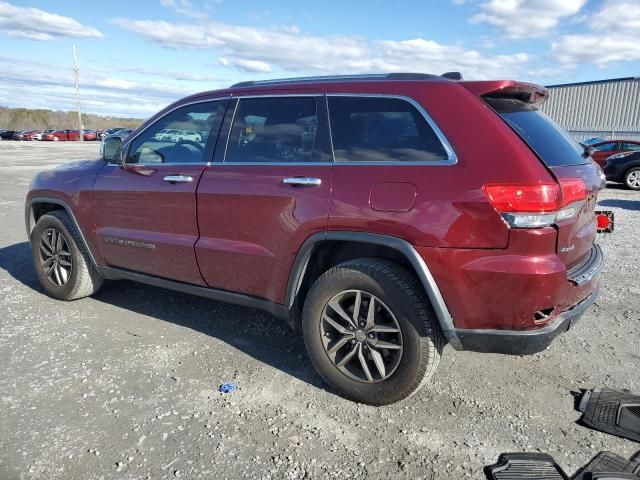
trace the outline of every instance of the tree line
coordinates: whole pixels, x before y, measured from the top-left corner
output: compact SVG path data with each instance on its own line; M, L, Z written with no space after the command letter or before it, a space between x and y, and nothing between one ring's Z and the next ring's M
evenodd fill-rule
M57 111L42 109L10 108L5 106L0 106L0 128L8 130L47 129L78 129L77 112L67 111ZM121 127L122 128L136 128L144 121L140 119L111 117L82 113L83 128L88 129L104 129Z

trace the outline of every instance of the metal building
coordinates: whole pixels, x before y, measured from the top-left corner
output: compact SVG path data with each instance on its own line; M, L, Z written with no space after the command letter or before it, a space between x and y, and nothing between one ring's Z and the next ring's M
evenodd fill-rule
M550 95L543 105L542 110L555 120L558 124L570 132L575 139L580 141L595 137L606 139L618 138L640 140L640 77L627 77L623 78L547 86Z

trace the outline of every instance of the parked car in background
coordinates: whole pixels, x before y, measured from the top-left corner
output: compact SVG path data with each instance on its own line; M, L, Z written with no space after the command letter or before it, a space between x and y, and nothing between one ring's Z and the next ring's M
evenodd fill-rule
M192 130L181 130L175 137L175 141L183 141L187 140L193 142L201 142L201 136L199 133Z
M40 131L32 135L32 140L42 140L42 136L52 132L55 130L53 129L48 129L46 130Z
M116 136L122 138L123 140L130 135L133 130L134 129L120 129L109 135L112 136Z
M86 141L94 141L99 140L98 132L95 130L90 130L86 129L84 130L83 131L83 140Z
M64 129L62 130L56 130L42 136L42 141L77 141L79 138L79 130L72 130Z
M603 170L607 180L612 182L623 183L628 189L635 190L640 190L640 149L635 151L619 153L608 157L604 166Z
M36 130L22 130L13 135L13 139L15 140L24 141L28 141L32 140L32 135L40 131Z
M23 138L23 136L26 131L27 130L18 130L20 131L15 131L15 132L12 137L12 140L16 140L16 141L24 139Z
M521 355L542 352L556 337L569 329L596 300L604 254L596 242L595 204L602 185L601 170L575 141L538 109L548 92L544 87L518 81L458 81L434 75L398 74L250 82L182 99L148 120L133 136L105 138L103 160L88 161L40 174L33 178L24 211L34 267L43 290L55 299L72 300L96 293L105 280L128 279L267 310L301 331L312 363L326 382L356 401L379 405L403 400L419 389L434 373L445 343L459 350ZM155 140L158 131L182 128L185 124L210 133L207 143Z
M162 129L154 134L153 139L153 140L158 141L163 141L171 139L171 135L167 129Z
M13 136L16 132L17 131L11 130L3 130L0 134L0 140L12 140Z
M589 145L589 147L593 149L591 156L601 167L604 167L606 159L610 156L626 152L631 152L640 151L640 141L626 140L609 140Z
M181 132L181 130L175 129L164 129L161 136L160 141L169 141L173 142L177 141L178 136Z
M111 135L118 131L123 129L122 127L118 127L116 128L112 128L106 129L101 132L100 138L103 139L110 135Z
M33 140L33 136L42 132L41 130L30 130L23 133L22 140L26 141L30 141Z

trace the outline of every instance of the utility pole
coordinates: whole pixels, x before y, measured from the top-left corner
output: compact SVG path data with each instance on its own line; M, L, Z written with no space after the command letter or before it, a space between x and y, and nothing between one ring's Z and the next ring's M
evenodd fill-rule
M75 83L77 106L77 111L79 130L79 141L84 141L83 135L83 131L81 109L80 104L79 81L79 70L77 62L76 49L75 45L73 45L73 54L74 68L73 68L75 76Z

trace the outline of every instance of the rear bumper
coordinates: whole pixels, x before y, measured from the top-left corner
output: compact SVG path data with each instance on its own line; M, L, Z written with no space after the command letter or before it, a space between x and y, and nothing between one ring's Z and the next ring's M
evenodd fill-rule
M463 350L490 353L497 353L513 355L528 355L537 353L546 349L558 335L567 331L575 324L586 310L593 305L599 293L599 287L596 287L588 297L573 307L563 312L550 324L540 329L520 331L506 330L491 330L457 329L455 331Z
M451 323L441 327L448 341L455 349L521 355L537 353L545 349L557 335L567 330L584 311L595 301L599 281L598 277L604 263L604 257L599 246L594 244L584 261L568 269L556 254L556 231L551 228L512 232L509 250L502 250L417 248L431 271L452 319Z

